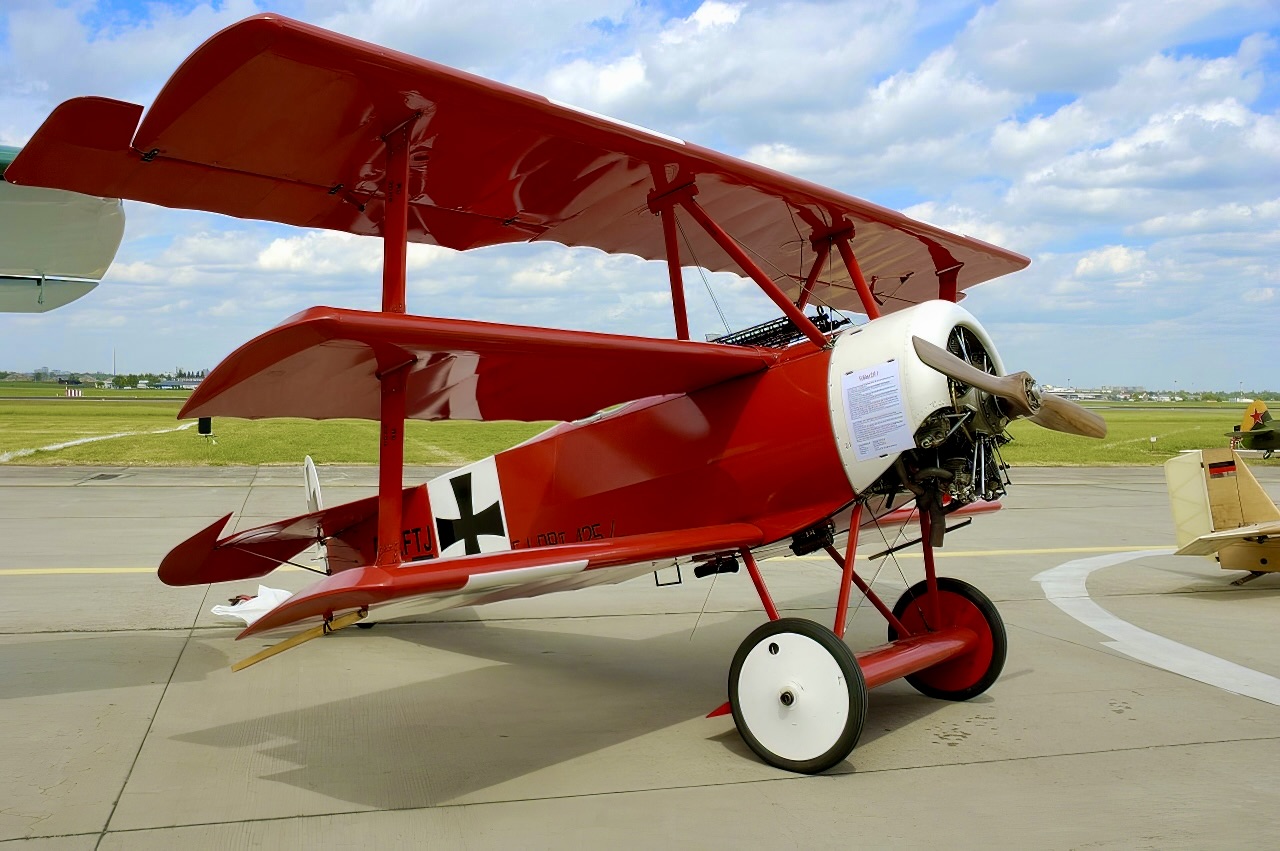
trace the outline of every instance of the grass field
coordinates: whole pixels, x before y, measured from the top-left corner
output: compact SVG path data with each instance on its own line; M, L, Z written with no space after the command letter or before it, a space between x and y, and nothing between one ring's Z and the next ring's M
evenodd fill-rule
M1016 466L1124 466L1159 464L1185 450L1229 445L1227 434L1243 415L1244 405L1222 404L1215 406L1119 406L1094 408L1108 423L1108 436L1101 441L1056 433L1024 421L1016 422L1009 430L1014 440L1002 450L1005 460Z
M10 463L66 465L146 466L296 464L308 453L320 464L373 464L377 461L378 423L360 420L315 421L291 419L257 420L215 419L213 441L198 435L193 427L174 432L180 402L158 403L116 402L86 398L79 400L0 401L0 458L25 450L116 434L124 436L11 458ZM549 423L408 422L406 428L405 463L413 465L457 465L503 450L549 427Z
M122 391L157 401L120 401L120 391L96 391L101 394L80 399L35 398L0 402L0 462L45 465L170 466L296 464L308 453L320 464L373 464L377 462L378 424L360 420L316 421L289 419L251 421L227 418L214 420L215 440L204 439L192 428L174 432L183 393L162 400L160 391ZM1015 440L1004 449L1004 459L1014 466L1119 466L1160 464L1182 450L1227 445L1226 434L1242 415L1243 405L1225 404L1217 406L1106 407L1097 409L1109 423L1109 437L1100 441L1063 435L1021 421L1009 429ZM459 422L407 423L405 458L410 465L457 465L495 453L544 430L549 423L479 423ZM26 450L117 434L128 435L26 454Z

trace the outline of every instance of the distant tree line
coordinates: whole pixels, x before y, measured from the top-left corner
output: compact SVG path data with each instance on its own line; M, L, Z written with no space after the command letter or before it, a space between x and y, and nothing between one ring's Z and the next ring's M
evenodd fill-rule
M150 373L144 373L140 374L131 374L117 375L112 378L111 383L113 387L119 389L138 386L140 382L145 381L153 386L166 378L162 375Z
M1228 392L1213 391L1184 393L1185 397L1202 401L1230 402L1240 398L1259 399L1269 401L1275 401L1280 400L1280 393L1273 391L1232 391Z
M45 368L40 368L31 373L25 373L8 370L0 370L0 381L8 379L55 383L75 379L106 381L116 388L136 387L142 380L153 386L162 381L173 380L195 380L202 379L208 375L209 370L186 370L180 369L168 374L146 373L135 373L114 375L98 372L77 372L55 371Z

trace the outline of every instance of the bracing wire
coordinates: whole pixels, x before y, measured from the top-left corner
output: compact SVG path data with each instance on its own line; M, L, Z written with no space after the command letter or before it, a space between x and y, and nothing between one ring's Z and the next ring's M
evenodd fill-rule
M894 546L903 538L906 526L911 520L910 516L900 525L894 538L891 543L878 517L872 516L872 524L880 535L886 549L890 549ZM906 588L910 586L896 553L890 553L886 558L891 558ZM883 560L876 568L871 577L866 580L868 587L873 587L885 563ZM848 621L852 622L862 604L866 599L866 595L861 595L848 617ZM913 515L918 508L913 508Z
M722 323L727 333L732 333L732 329L720 304L716 297L703 268L698 261L691 242L688 238L678 217L676 217L675 221L685 245L710 297Z
M689 636L689 641L692 641L698 627L705 613L719 573L713 573L711 583Z

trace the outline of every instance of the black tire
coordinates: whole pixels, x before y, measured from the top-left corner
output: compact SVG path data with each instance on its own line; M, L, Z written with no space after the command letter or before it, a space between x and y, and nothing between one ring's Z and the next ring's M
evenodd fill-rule
M820 773L842 761L851 753L861 734L867 713L868 691L861 670L850 648L829 629L813 621L800 618L783 618L758 627L740 645L731 664L728 686L731 706L737 729L748 746L767 764L790 771L807 774ZM833 686L828 679L824 684L836 689L845 688L848 693L848 713L830 747L816 756L802 759L789 758L770 749L751 730L740 701L740 683L743 669L753 649L764 646L776 656L779 645L766 640L786 634L799 636L814 643L827 653L839 668L840 682Z
M943 624L927 624L930 630L961 625L968 626L978 632L981 643L975 658L968 654L905 677L906 681L924 695L942 700L965 701L984 693L999 677L1007 657L1007 635L1001 616L989 598L969 583L949 577L938 577L937 582L938 590L952 605L943 611ZM930 606L927 600L927 582L923 580L907 590L894 606L893 615L910 628L906 621L927 622ZM888 639L894 642L899 636L893 626L888 626ZM955 603L957 597L973 609Z

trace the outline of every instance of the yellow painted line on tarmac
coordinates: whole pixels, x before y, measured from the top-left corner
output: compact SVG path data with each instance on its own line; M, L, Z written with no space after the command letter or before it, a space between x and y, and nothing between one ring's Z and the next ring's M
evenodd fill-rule
M91 568L86 567L82 568L48 568L8 569L0 570L0 575L17 576L46 575L97 574L121 574L154 573L156 568Z
M1159 549L1159 546L1111 546L1077 547L1033 548L992 550L935 550L934 558L957 558L990 557L1075 553L1105 553L1132 552ZM901 552L896 555L900 558L922 558L922 553L918 552ZM798 558L827 561L831 561L829 557L807 556ZM859 552L859 556L866 558L868 553Z
M1074 553L1095 553L1130 552L1156 549L1160 547L1146 546L1118 546L1039 548L996 550L952 551L939 550L935 551L935 558L944 557L980 557ZM920 553L915 553L915 557L920 557Z
M1081 553L1108 553L1133 552L1157 549L1161 547L1149 546L1116 546L1033 548L994 550L935 551L935 558L968 558ZM97 575L135 574L156 573L156 567L123 567L113 568L64 567L60 568L36 568L0 569L0 576ZM798 557L788 556L784 559L831 561L827 556L810 556ZM297 571L302 570L289 564L276 567L276 571ZM919 552L897 554L899 558L922 558ZM859 553L865 559L867 553Z
M75 567L64 567L62 568L38 568L0 569L0 576L37 576L60 575L109 575L132 574L156 574L157 567L129 567L107 568ZM296 571L301 569L287 565L275 568L277 570Z

